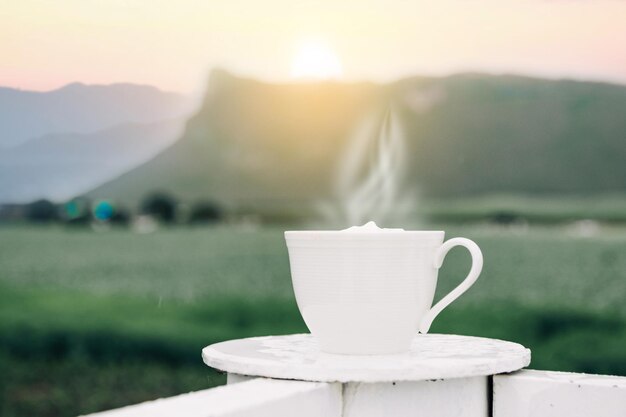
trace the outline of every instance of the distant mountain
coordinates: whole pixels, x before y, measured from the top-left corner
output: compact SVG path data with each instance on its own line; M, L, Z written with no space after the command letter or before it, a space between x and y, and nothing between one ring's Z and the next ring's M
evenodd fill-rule
M117 176L152 157L176 140L182 130L184 121L179 119L148 124L126 124L88 134L53 134L30 140L23 144L0 152L0 202L27 202L41 198L45 198L60 201L89 190L105 181Z
M246 205L268 204L271 208L278 201L287 206L298 200L307 200L325 189L335 172L336 153L346 141L354 126L380 99L383 92L379 86L369 83L347 84L335 83L275 85L236 77L224 71L217 70L212 72L203 106L195 116L190 119L182 139L144 165L93 191L91 196L110 196L134 203L147 192L157 189L167 190L184 199L212 198L225 202Z
M126 123L149 123L184 116L189 110L189 100L180 94L164 92L154 87L134 84L88 85L74 83L53 91L45 92L26 91L17 89L0 87L0 148L16 146L30 139L53 133L90 133Z
M626 191L626 86L570 81L553 81L513 76L496 76L465 74L441 78L416 77L384 85L366 83L348 84L330 82L307 84L271 84L237 77L217 70L211 77L203 106L189 122L182 138L152 160L91 192L91 196L114 197L133 202L150 190L167 190L184 199L212 198L236 208L258 208L271 211L298 210L311 207L321 199L336 198L334 184L352 134L361 120L390 105L394 106L406 133L405 155L408 167L404 186L407 191L417 191L426 196L449 197L498 193L522 194L581 195Z

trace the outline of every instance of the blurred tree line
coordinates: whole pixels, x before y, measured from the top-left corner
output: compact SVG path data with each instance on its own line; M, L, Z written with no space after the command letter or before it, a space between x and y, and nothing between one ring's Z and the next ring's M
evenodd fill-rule
M135 212L111 200L91 200L81 197L59 204L43 199L24 204L8 204L0 207L0 221L22 221L36 223L63 223L71 225L90 225L95 223L127 226L136 218L148 218L162 224L206 224L222 222L225 218L225 211L222 206L212 200L205 200L197 201L190 205L185 204L169 193L157 191L147 194L141 201L139 207Z

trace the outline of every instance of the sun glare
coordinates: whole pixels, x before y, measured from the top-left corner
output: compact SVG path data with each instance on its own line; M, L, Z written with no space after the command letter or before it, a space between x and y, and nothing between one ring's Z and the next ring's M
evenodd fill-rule
M300 44L292 60L291 69L290 74L292 78L305 79L329 79L342 77L342 66L337 56L330 48L327 44L319 41L307 41Z

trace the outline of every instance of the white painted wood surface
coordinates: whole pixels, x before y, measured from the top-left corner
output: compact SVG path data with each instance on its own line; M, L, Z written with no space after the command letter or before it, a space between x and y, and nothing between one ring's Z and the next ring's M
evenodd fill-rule
M386 383L350 383L344 384L343 393L343 417L413 417L417 416L440 417L460 416L467 417L489 417L490 406L488 392L488 377L472 377L445 380Z
M353 382L341 384L331 383L276 380L229 374L230 385L96 414L92 417L230 417L254 416L267 417L319 417L381 417L388 416L401 417L418 416L441 417L447 416L488 417L493 406L493 417L626 417L626 377L622 377L525 370L513 373L493 376L493 404L490 403L488 376L425 381L369 383Z
M495 375L493 381L493 417L626 417L626 377L619 377L543 371L524 370L508 375Z
M317 383L313 382L272 380L258 378L253 380L145 403L90 415L94 417L242 417L285 417L297 415L299 417L341 417L342 401L342 388L340 384Z
M304 334L299 336L255 338L213 345L203 350L203 357L209 365L229 372L226 386L91 415L101 417L241 417L245 416L276 417L371 417L448 416L483 417L626 417L626 377L621 377L527 370L493 376L492 393L489 382L491 375L503 367L528 363L529 351L513 343L487 339L432 335L419 339L418 347L409 355L356 357L320 353ZM301 380L268 379L261 377L268 370L275 375L293 379L305 373L333 381L347 378L347 382L305 382ZM438 377L426 378L438 371ZM415 377L416 381L405 380Z
M430 334L416 336L409 354L365 356L336 355L320 352L316 340L309 334L295 335L260 337L236 340L214 344L203 349L203 358L206 364L214 368L230 373L285 379L328 382L388 382L459 378L477 376L484 376L521 369L530 363L530 351L519 344L499 340L465 336Z
M491 406L488 393L488 377L472 377L446 380L435 380L403 382L366 383L354 382L342 384L342 417L383 417L387 416L402 417L413 417L417 415L427 415L431 417L444 417L453 416L461 414L465 417L488 417ZM249 380L255 378L234 374L228 374L228 384Z

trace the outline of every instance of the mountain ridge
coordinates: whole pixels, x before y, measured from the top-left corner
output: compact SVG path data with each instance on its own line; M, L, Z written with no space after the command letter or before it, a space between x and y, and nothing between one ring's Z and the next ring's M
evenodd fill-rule
M33 138L52 133L89 133L128 122L148 123L169 118L182 116L189 112L191 104L189 98L177 93L165 92L153 86L124 83L118 83L107 85L88 85L80 83L71 83L57 89L43 92L0 87L0 125L4 127L0 132L0 147L10 148Z
M549 80L517 75L461 74L444 77L411 77L387 84L326 82L276 84L238 77L221 70L211 74L203 105L188 122L186 131L180 140L147 163L92 191L89 195L133 200L152 189L168 190L184 199L211 198L234 207L267 207L269 211L288 206L310 207L320 200L338 198L335 186L339 165L355 126L369 112L394 102L407 133L407 158L409 165L403 186L407 190L415 190L426 196L455 197L502 193L541 195L590 195L626 191L626 148L622 145L626 124L626 87L618 84L569 80Z
M176 140L182 129L183 121L179 118L147 123L130 122L88 133L54 133L31 139L19 145L0 153L0 202L25 203L41 198L45 198L59 202L70 198L78 193L85 192L100 184L125 172L152 157Z

